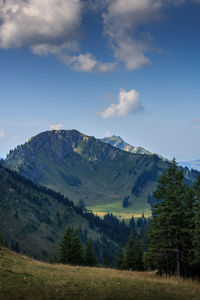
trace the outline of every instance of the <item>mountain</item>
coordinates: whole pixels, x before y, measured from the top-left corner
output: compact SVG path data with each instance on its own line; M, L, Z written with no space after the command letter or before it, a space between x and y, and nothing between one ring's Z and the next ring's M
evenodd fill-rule
M191 170L192 169L199 171L200 171L200 158L199 160L195 160L187 162L179 162L179 165L183 167L186 167Z
M26 254L32 257L44 260L48 260L58 254L59 244L64 231L67 225L73 226L73 228L77 228L84 243L89 237L92 238L100 263L104 262L105 256L110 259L114 254L116 242L126 242L129 232L129 228L125 225L114 219L116 228L112 227L111 217L107 216L107 221L101 219L86 211L74 206L74 203L60 194L46 188L36 185L31 181L23 177L17 173L5 168L0 164L0 233L9 247L15 250Z
M154 154L141 147L138 147L132 146L124 141L120 136L118 136L112 135L114 136L102 138L101 141L105 143L107 143L119 149L129 152L137 154Z
M11 150L5 161L5 166L38 183L66 195L76 203L81 200L95 212L111 212L121 214L140 214L143 212L150 215L150 207L154 200L152 194L159 176L169 165L169 161L164 161L156 155L142 154L135 154L118 149L93 137L85 135L75 130L60 130L58 131L47 131L33 137L23 145L19 146L15 149ZM187 171L186 180L193 180L197 174ZM125 198L127 203L123 205Z

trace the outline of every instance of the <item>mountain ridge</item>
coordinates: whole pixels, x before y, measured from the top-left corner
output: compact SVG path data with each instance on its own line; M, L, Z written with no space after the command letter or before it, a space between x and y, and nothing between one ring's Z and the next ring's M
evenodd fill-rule
M112 204L120 212L140 213L151 210L151 205L154 201L152 194L156 186L157 179L165 169L169 166L169 162L161 159L156 155L142 154L131 153L117 148L94 137L87 136L75 130L61 130L57 131L48 131L41 133L30 139L23 145L19 146L15 149L11 150L5 161L5 166L16 171L35 182L57 191L67 196L76 203L82 201L95 211L101 211L102 205L105 212L113 212L104 209ZM128 207L122 208L122 201L126 196L129 200ZM185 176L188 176L188 181L196 175L190 172Z
M101 139L100 140L105 143L108 143L113 146L119 149L136 154L147 154L152 155L154 154L140 146L135 147L125 142L120 136L113 135L110 137L105 137Z

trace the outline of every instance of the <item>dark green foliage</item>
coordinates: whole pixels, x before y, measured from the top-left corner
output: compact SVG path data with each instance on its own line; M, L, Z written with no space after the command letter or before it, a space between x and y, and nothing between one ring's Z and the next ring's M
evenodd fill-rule
M20 251L19 243L16 241L17 242L13 241L11 243L11 250L17 253L21 252Z
M149 233L150 243L148 249L147 258L149 259L149 263L157 269L160 274L176 275L181 276L179 275L187 276L192 275L191 264L193 253L192 237L194 210L193 212L194 201L193 192L190 187L185 184L183 172L180 168L178 168L175 160L173 160L170 165L169 169L160 177L157 188L153 196L160 201L160 202L153 207L153 216L150 225Z
M128 242L125 249L125 253L124 266L127 270L128 269L134 270L135 264L135 257L134 259L135 254L134 239L134 232L132 229L129 237Z
M0 246L4 246L4 241L2 236L0 232Z
M123 269L124 265L123 266L124 262L124 250L121 242L118 246L117 250L115 254L115 267L118 269Z
M74 265L82 265L84 261L83 252L83 246L82 246L80 238L77 230L75 230L75 232L73 234L72 239L73 251L72 260L71 264Z
M79 178L75 176L69 175L67 175L62 172L60 172L60 174L66 184L73 187L74 185L75 187L81 184L81 182Z
M129 199L130 197L129 196L125 196L122 202L122 207L125 208L129 206Z
M96 266L98 265L98 261L95 253L93 249L93 247L91 239L89 239L86 243L85 247L84 264L86 266Z
M137 197L141 194L144 188L150 180L151 181L156 181L158 177L158 169L156 163L154 163L154 167L150 170L144 170L142 174L138 177L132 189L132 194L133 194Z
M134 233L134 232L132 229L131 231L128 242L125 249L124 268L127 269L132 270L136 270L140 271L143 270L143 243L141 237L137 235L135 238Z
M132 218L130 220L129 225L131 229L132 227L132 230L135 226L135 220L133 215Z
M195 203L195 209L194 226L195 226L194 231L194 239L193 243L195 248L195 264L197 269L200 270L200 175L197 179L197 180L194 185Z
M83 263L83 249L77 230L73 231L73 229L69 226L64 233L60 244L59 255L59 262L65 264L78 265L82 265Z

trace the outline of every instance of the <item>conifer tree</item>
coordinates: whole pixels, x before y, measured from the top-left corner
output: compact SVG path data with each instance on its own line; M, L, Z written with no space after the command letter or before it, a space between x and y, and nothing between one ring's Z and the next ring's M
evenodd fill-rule
M183 275L185 271L185 266L189 266L188 253L187 245L191 242L190 238L191 228L187 228L188 222L192 213L192 199L189 199L190 195L188 186L184 184L184 178L183 171L178 168L175 159L171 163L166 173L163 173L158 181L158 186L153 196L161 202L155 205L152 212L153 216L150 224L149 235L150 241L147 256L151 265L158 269L159 273L161 274L165 273L171 275ZM187 204L191 201L190 205Z
M85 248L84 265L89 266L96 266L98 265L98 261L95 253L93 249L92 242L90 238L86 243Z
M83 263L83 247L81 243L79 235L77 230L76 229L72 236L72 249L71 264L74 265L82 265Z
M134 247L135 256L134 269L138 271L140 271L144 270L144 264L143 260L144 252L143 248L144 248L143 244L143 240L141 236L137 234Z
M195 214L194 221L195 225L194 232L194 240L195 256L195 262L197 270L200 272L200 176L198 176L197 180L193 186L195 195Z
M134 232L132 229L129 236L128 242L125 249L124 268L125 267L126 269L130 269L134 270L135 266L135 255L134 238Z
M118 269L123 269L124 257L124 252L123 247L121 242L118 246L115 256L115 267Z
M0 233L0 246L4 246L4 243L2 235Z
M69 225L65 231L62 238L60 245L59 254L59 262L65 264L71 264L71 262L73 254L73 242L72 244L73 236L73 232L71 227Z
M78 232L78 230L73 231L71 227L69 226L64 233L60 244L59 255L59 262L65 264L78 265L82 265L83 263L83 246L82 246Z
M135 228L135 220L133 215L132 218L130 220L129 225L131 229Z

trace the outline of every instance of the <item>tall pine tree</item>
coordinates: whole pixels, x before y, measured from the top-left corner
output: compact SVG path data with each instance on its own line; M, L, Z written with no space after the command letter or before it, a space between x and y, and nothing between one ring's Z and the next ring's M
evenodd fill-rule
M89 266L98 266L98 262L95 252L94 253L92 242L90 238L86 243L85 248L84 265Z
M118 246L115 256L115 267L118 269L123 269L124 257L124 250L121 242Z
M184 175L182 170L178 168L175 159L171 163L166 173L163 173L158 181L157 189L154 193L154 197L161 202L155 205L152 212L153 216L150 223L149 236L150 241L147 256L151 265L152 266L158 269L160 274L183 275L188 272L190 263L189 258L190 258L189 254L191 249L191 238L191 229L192 224L188 221L191 220L193 207L193 199L191 195L189 187L184 182Z
M200 275L200 176L199 176L193 187L194 188L195 198L195 213L194 222L195 226L194 231L194 239L193 241L195 253L195 260L196 272L199 272Z
M73 241L72 243L73 237L73 231L71 227L69 225L65 231L62 238L60 245L59 254L59 262L63 264L71 264L73 253Z

